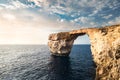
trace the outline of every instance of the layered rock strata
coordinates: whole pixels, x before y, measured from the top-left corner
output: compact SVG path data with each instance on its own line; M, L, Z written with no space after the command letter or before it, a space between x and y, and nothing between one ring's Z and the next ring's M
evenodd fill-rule
M52 55L61 56L67 56L69 55L74 41L78 36L83 36L81 35L87 34L89 36L91 44L91 49L94 61L95 62L97 66L96 71L96 80L120 80L120 25L113 25L113 26L98 28L91 28L76 30L68 32L62 32L54 34L50 34L49 39L48 45L50 50L52 54Z

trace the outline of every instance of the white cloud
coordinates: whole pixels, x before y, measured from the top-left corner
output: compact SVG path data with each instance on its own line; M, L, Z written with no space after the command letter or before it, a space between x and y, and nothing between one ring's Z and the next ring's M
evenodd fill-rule
M114 0L114 1L111 2L113 3L108 3L109 8L113 9L113 10L120 7L120 2L119 4L118 0Z
M99 0L96 2L92 2L94 3L90 5L93 5L93 9L92 14L89 14L89 16L94 16L95 15L104 8L106 7L106 6L109 2L109 0ZM94 1L95 0L93 0L93 1Z
M19 1L14 1L10 3L16 8L27 8L28 6L24 4Z
M36 6L39 6L43 8L46 13L50 13L52 15L56 15L56 13L57 13L59 17L59 13L61 15L65 15L70 16L74 19L70 20L72 23L80 21L84 23L84 22L88 20L86 18L82 18L82 16L87 15L88 15L88 19L89 18L97 16L102 17L100 18L108 19L113 16L112 12L111 15L105 16L105 15L103 16L105 17L101 16L98 15L104 14L109 14L107 12L111 11L109 10L115 10L113 9L119 8L120 4L118 1L119 0L110 1L112 0L90 0L92 1L88 0L73 0L75 1L71 0L29 0L31 3L31 1L35 3ZM65 20L65 17L61 17L59 18L64 18ZM77 17L81 17L80 19ZM93 22L90 23L93 24ZM96 24L95 26L97 26Z
M119 16L114 19L108 21L101 24L101 26L106 26L113 25L120 24L120 16Z
M42 6L47 7L49 6L49 5L47 1L48 0L27 0L30 2L34 2L35 4L35 6L44 7Z
M16 18L13 14L5 13L6 14L2 14L2 17L8 20L15 20Z
M108 19L114 15L110 14L106 16L103 16L104 19Z
M35 14L30 14L29 12L27 13L29 17L30 16L34 18L32 19L26 19L25 14L21 14L25 17L24 18L22 16L21 18L19 17L21 13L20 14L18 13L15 15L15 13L7 13L3 15L5 16L0 16L0 44L46 44L47 42L48 35L49 35L51 31L49 29L51 28L49 28L52 25L48 23L50 22L48 21L45 22L45 21L42 17L38 16L33 15ZM16 16L16 18L13 16L14 15ZM49 27L47 26L49 25Z
M85 23L91 20L87 17L80 17L78 18L77 18L73 21L78 22Z
M0 3L0 10L3 10L3 8Z
M120 24L120 15L118 18L117 16L114 20L108 21L108 25Z
M13 9L14 7L12 5L0 4L0 8L5 8L10 9L8 8Z
M48 39L48 35L53 32L56 32L64 30L65 27L66 29L66 31L71 29L74 27L70 28L71 24L66 22L67 21L61 20L61 22L59 21L55 21L54 19L50 19L46 16L41 15L27 10L19 10L21 11L13 10L12 11L6 10L1 10L0 17L0 44L46 44Z
M63 10L64 9L59 6L54 7L56 6L52 6L50 10L52 13L58 13L64 15L65 13L65 11ZM49 11L49 10L48 9L48 11Z
M2 4L1 2L0 6L3 7L10 9L26 8L32 7L33 9L35 6L42 7L40 10L41 11L43 11L49 14L53 14L56 13L64 15L70 15L68 14L72 13L71 16L71 17L75 17L78 15L75 13L79 13L78 17L81 14L87 14L89 16L94 16L101 11L106 14L106 11L110 10L109 9L104 11L102 11L103 9L107 7L108 8L112 9L117 8L119 8L120 4L117 0L112 1L110 0L90 0L92 1L86 0L73 0L75 1L69 0L26 0L29 2L34 2L35 4L36 5L32 4L25 4L25 2L21 3L23 2L20 2L20 0L15 0L17 1L11 0L12 1L6 4ZM90 12L87 11L90 10Z
M105 14L107 14L107 12L111 11L120 7L120 2L119 4L118 0L110 1L112 0L99 0L93 4L93 9L91 14L88 15L90 16L94 16L98 13L101 12ZM104 10L102 9L107 8ZM99 13L99 15L100 15L100 14Z
M84 17L81 17L77 18L71 21L73 23L78 23L78 25L77 24L74 26L78 26L79 27L78 28L91 27L97 27L98 26L97 22L94 21L94 18Z
M5 3L0 3L0 7L2 8L9 9L15 9L24 8L28 8L29 6L30 5L26 5L22 3L18 0L14 1L12 1L8 3L4 4Z

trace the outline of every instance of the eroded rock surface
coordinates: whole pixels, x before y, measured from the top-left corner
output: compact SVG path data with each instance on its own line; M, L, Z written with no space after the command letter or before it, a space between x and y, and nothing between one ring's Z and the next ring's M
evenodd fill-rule
M94 61L95 62L97 66L96 71L96 80L120 80L120 25L115 25L113 26L106 27L100 28L92 28L77 30L72 31L68 32L64 32L53 34L50 35L49 38L48 46L50 47L50 50L53 55L60 56L68 56L70 53L74 40L79 36L86 34L89 36L91 44L91 49Z

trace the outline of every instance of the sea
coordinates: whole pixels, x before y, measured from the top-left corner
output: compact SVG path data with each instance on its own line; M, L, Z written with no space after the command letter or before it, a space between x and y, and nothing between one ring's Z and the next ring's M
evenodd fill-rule
M95 64L93 61L91 52L90 47L90 45L73 45L72 50L69 56L67 57L60 57L52 56L47 45L0 45L0 80L95 80L95 67L96 69Z

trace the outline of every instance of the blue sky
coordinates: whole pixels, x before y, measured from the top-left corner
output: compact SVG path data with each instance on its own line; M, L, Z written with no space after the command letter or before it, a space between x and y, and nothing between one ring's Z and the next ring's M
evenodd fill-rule
M119 24L120 22L120 0L0 0L0 44L43 44L47 43L48 35L51 33L64 31L68 31L76 29L86 28L93 27L100 27L110 25ZM89 43L88 37L84 36L78 39L77 39L75 43L85 43Z

